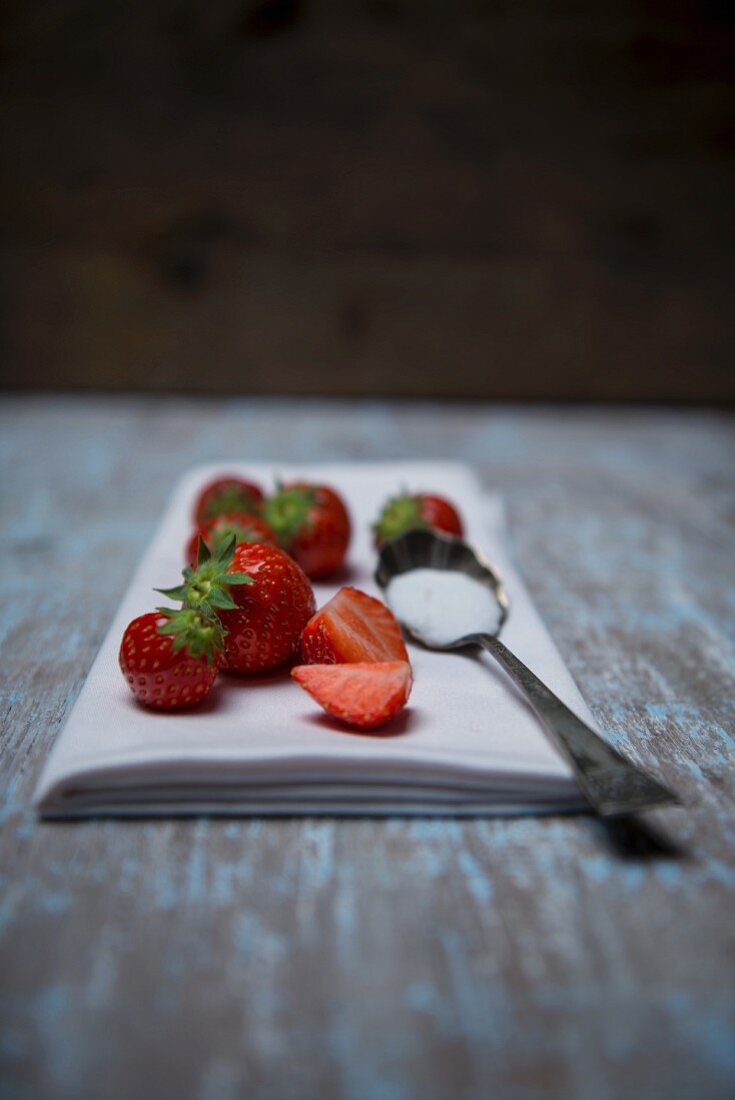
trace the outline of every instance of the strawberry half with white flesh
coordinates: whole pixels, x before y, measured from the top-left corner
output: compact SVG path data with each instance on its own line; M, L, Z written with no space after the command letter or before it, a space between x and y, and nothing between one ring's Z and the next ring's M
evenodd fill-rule
M399 624L390 609L379 600L353 587L343 587L308 622L301 636L301 650L303 662L312 664L354 663L364 661L408 661L408 655Z
M364 729L377 729L391 721L405 705L410 695L412 680L410 664L404 661L362 662L349 664L305 665L297 666L291 670L292 678L302 687L331 715L352 726Z

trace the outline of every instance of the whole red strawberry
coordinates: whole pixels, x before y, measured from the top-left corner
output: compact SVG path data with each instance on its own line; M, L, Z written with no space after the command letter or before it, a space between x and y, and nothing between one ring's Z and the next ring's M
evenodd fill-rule
M200 492L194 507L194 522L200 526L217 516L236 512L250 514L259 512L263 501L263 493L258 485L234 475L217 478L207 483Z
M455 506L447 499L435 494L406 492L391 498L384 505L377 520L372 526L376 548L385 542L413 528L429 528L439 530L459 537L463 536L463 526L461 518Z
M236 607L218 609L217 613L225 631L223 667L235 673L256 673L276 667L291 659L298 650L300 634L315 609L314 595L309 581L297 563L281 549L262 543L243 543L235 547L234 554L223 579L226 584L228 573L245 574L251 578L251 584L233 589L231 594Z
M160 609L140 616L132 621L124 632L119 653L120 668L131 690L139 702L150 707L169 710L187 708L201 703L211 690L217 674L218 657L222 644L222 630L217 620L194 610L165 611Z
M292 556L311 579L324 579L336 573L343 564L349 543L351 530L349 515L345 505L338 493L330 487L302 482L294 482L280 487L276 494L269 498L264 505L264 516L276 534L279 545Z
M264 519L257 515L235 512L216 516L198 528L192 535L187 546L187 559L191 565L196 565L198 560L199 538L203 540L213 555L234 535L236 543L249 541L276 544L276 536Z

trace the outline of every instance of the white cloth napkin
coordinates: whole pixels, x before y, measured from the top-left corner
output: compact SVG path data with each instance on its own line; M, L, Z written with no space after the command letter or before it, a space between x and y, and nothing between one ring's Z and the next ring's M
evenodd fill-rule
M328 718L282 669L257 678L220 677L212 695L199 709L177 714L154 713L136 704L118 668L118 647L127 622L162 601L152 590L177 583L191 526L191 508L199 487L218 472L239 472L268 486L277 477L301 476L334 485L348 502L354 525L348 575L335 583L315 585L317 604L322 605L343 582L379 595L372 577L375 561L369 526L385 497L403 488L434 490L455 499L464 515L468 537L500 568L510 597L511 613L502 637L586 722L592 717L503 549L501 501L485 495L470 469L450 462L408 463L395 462L302 467L226 464L197 468L183 478L130 585L78 699L44 769L34 798L42 816L213 814L480 814L575 809L584 804L568 769L514 685L490 657L431 652L409 642L415 684L407 709L385 732L368 735L350 731Z

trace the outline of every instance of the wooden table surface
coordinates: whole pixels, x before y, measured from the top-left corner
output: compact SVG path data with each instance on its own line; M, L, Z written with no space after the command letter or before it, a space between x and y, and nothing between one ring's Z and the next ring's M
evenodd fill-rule
M81 1100L132 1097L401 1100L661 1097L731 1098L735 1093L735 751L735 437L732 420L717 413L367 404L13 397L2 406L2 807L0 912L3 1096ZM479 820L189 820L39 824L28 806L34 783L78 691L175 478L188 465L223 458L305 461L438 456L465 459L506 496L514 553L539 606L599 722L613 740L678 791L686 806L659 813L655 825L674 849L616 835L589 816Z

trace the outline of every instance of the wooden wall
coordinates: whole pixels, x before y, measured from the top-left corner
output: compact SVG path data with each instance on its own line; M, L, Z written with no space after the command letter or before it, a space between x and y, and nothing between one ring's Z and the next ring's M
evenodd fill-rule
M5 165L1 187L2 369L6 386L252 392L429 395L499 398L706 401L735 400L735 218L735 22L726 3L531 0L273 0L263 3L223 0L30 0L5 7L1 51L3 87L0 122Z

